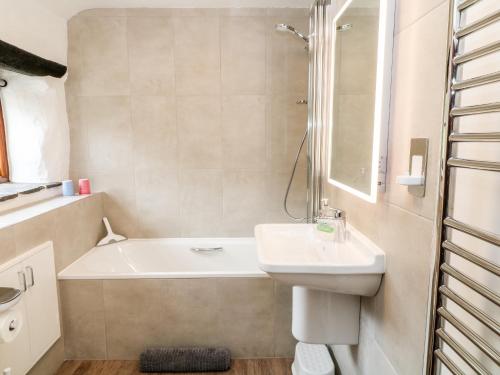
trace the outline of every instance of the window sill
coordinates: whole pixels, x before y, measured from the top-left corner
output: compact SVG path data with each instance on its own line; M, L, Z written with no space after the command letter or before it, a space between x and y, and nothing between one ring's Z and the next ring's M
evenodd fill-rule
M0 186L0 214L27 205L31 204L57 196L61 195L61 183L38 184L1 183Z

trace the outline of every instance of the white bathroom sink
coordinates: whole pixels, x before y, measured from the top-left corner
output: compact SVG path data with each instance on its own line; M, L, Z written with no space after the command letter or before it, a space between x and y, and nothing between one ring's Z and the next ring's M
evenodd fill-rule
M382 275L385 271L385 253L364 236L352 227L348 227L347 239L343 243L321 240L315 230L315 224L261 224L256 226L255 230L259 267L273 278L288 284L337 293L364 296L371 296L375 295L379 287Z

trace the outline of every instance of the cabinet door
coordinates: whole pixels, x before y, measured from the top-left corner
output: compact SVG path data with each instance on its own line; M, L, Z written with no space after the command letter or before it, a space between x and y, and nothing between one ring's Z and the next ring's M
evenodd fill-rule
M32 361L30 353L30 348L28 328L28 323L26 317L26 310L25 306L26 298L26 294L22 294L21 301L11 308L9 311L17 311L21 314L22 324L19 333L15 339L8 343L0 343L0 374L4 369L11 368L12 375L22 375L26 373L32 365ZM20 271L20 265L16 265L0 273L0 286L17 288L22 290L22 286L20 286L18 275L18 271Z
M22 266L26 276L28 287L26 294L26 306L30 335L32 363L36 362L52 345L60 336L60 329L59 312L55 269L52 243L47 243L46 247L23 262Z

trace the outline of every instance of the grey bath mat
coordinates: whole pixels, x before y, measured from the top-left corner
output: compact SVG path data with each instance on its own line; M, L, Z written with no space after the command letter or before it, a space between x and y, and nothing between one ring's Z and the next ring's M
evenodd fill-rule
M149 348L140 354L140 371L148 373L151 372L203 372L226 371L230 368L231 360L231 354L228 348L182 347L157 347L155 348Z

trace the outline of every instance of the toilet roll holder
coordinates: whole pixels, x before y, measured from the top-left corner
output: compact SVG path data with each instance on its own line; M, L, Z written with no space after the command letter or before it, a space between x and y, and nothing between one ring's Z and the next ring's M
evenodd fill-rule
M14 306L20 301L22 293L20 289L12 288L0 287L0 313L4 312L8 310Z

